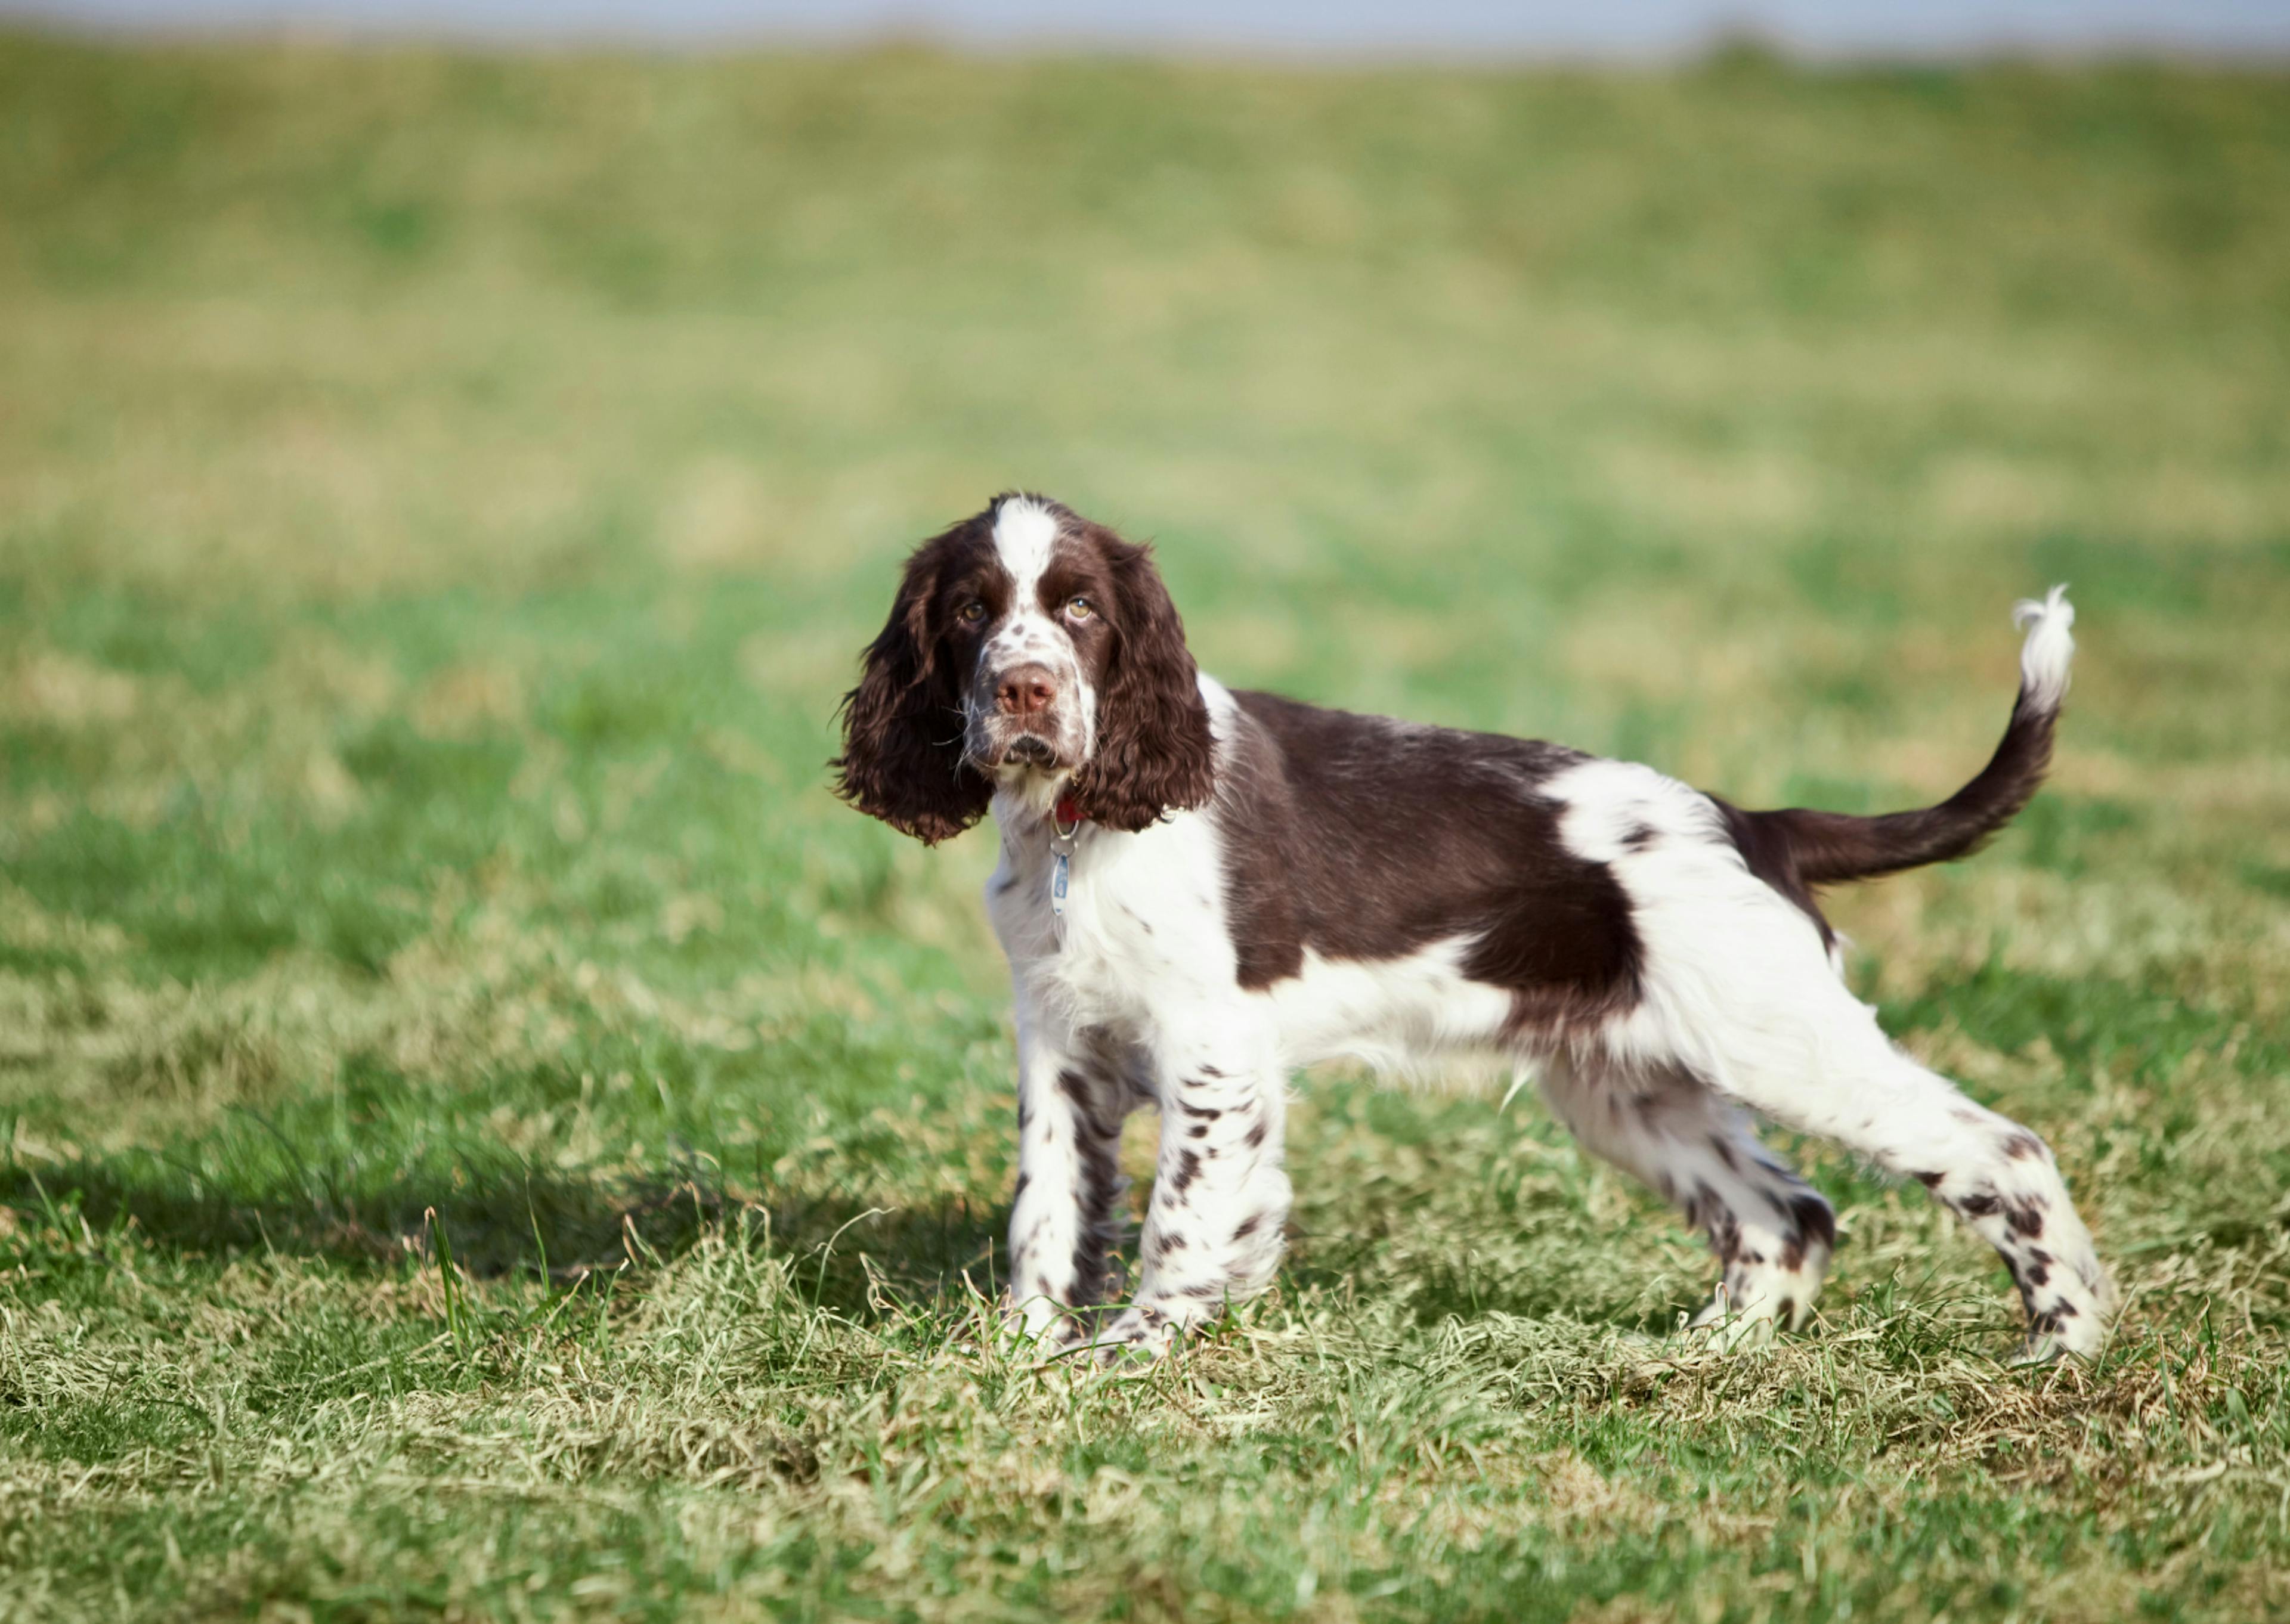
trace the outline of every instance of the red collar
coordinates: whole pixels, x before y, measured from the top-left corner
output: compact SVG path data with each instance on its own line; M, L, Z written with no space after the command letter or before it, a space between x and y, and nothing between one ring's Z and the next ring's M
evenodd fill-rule
M1074 827L1086 820L1073 793L1069 792L1061 796L1053 809L1053 819L1056 825L1061 827Z

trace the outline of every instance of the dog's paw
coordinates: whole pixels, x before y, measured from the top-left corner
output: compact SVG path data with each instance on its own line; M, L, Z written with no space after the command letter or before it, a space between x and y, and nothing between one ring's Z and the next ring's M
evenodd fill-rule
M2014 1368L2041 1366L2055 1363L2066 1356L2066 1353L2055 1338L2046 1335L2031 1335L2022 1340L2018 1348L2006 1361L2007 1365Z
M1158 1361L1178 1344L1191 1327L1175 1314L1149 1304L1139 1304L1124 1310L1074 1350L1091 1354L1101 1367L1109 1370L1146 1367Z
M2064 1315L2055 1309L2033 1316L2026 1338L2008 1363L2014 1367L2048 1364L2070 1356L2086 1360L2095 1357L2102 1349L2107 1340L2106 1322L2095 1316Z
M1770 1299L1760 1299L1736 1308L1728 1288L1722 1283L1715 1288L1712 1297L1683 1327L1682 1335L1689 1344L1718 1355L1750 1351L1770 1346L1782 1325L1775 1303Z
M990 1316L986 1350L1002 1358L1019 1363L1038 1363L1060 1357L1088 1340L1087 1326L1069 1309L1042 1297L1021 1304L1010 1302L1006 1295Z

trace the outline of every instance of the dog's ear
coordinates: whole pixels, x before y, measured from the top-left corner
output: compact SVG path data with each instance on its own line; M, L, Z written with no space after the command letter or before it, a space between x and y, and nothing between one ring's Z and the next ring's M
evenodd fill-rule
M925 543L909 558L886 625L864 654L861 681L843 701L844 751L833 763L838 795L850 804L931 845L960 833L982 817L991 799L991 785L964 757L965 719L955 674L941 654L933 607L941 575L959 532L950 532Z
M1109 539L1103 548L1113 574L1116 644L1096 704L1097 741L1090 761L1077 777L1076 788L1085 815L1108 827L1134 832L1152 825L1166 810L1203 805L1213 792L1213 744L1208 713L1198 689L1197 666L1186 644L1181 620L1147 548Z

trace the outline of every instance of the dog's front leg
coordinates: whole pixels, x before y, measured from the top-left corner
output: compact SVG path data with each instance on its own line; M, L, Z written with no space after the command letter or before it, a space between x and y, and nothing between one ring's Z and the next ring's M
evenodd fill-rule
M1104 1050L1026 1010L1020 1011L1019 1170L1009 1236L1009 1306L1013 1324L1031 1341L1064 1323L1063 1309L1096 1303L1103 1294L1109 1252L1121 1239L1124 1180L1117 1164L1125 1100L1122 1082Z
M1285 1077L1266 1040L1245 1031L1231 1041L1206 1044L1164 1055L1157 1068L1162 1120L1155 1181L1144 1226L1140 1285L1134 1302L1097 1339L1111 1357L1136 1350L1157 1356L1182 1333L1269 1284L1279 1261L1291 1191L1284 1164Z

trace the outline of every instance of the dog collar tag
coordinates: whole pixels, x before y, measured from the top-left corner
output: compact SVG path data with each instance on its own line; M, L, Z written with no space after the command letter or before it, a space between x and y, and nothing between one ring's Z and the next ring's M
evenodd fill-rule
M1062 937L1070 876L1070 861L1084 820L1072 796L1062 796L1053 810L1051 827L1053 860L1050 884L1051 909L1059 934Z

